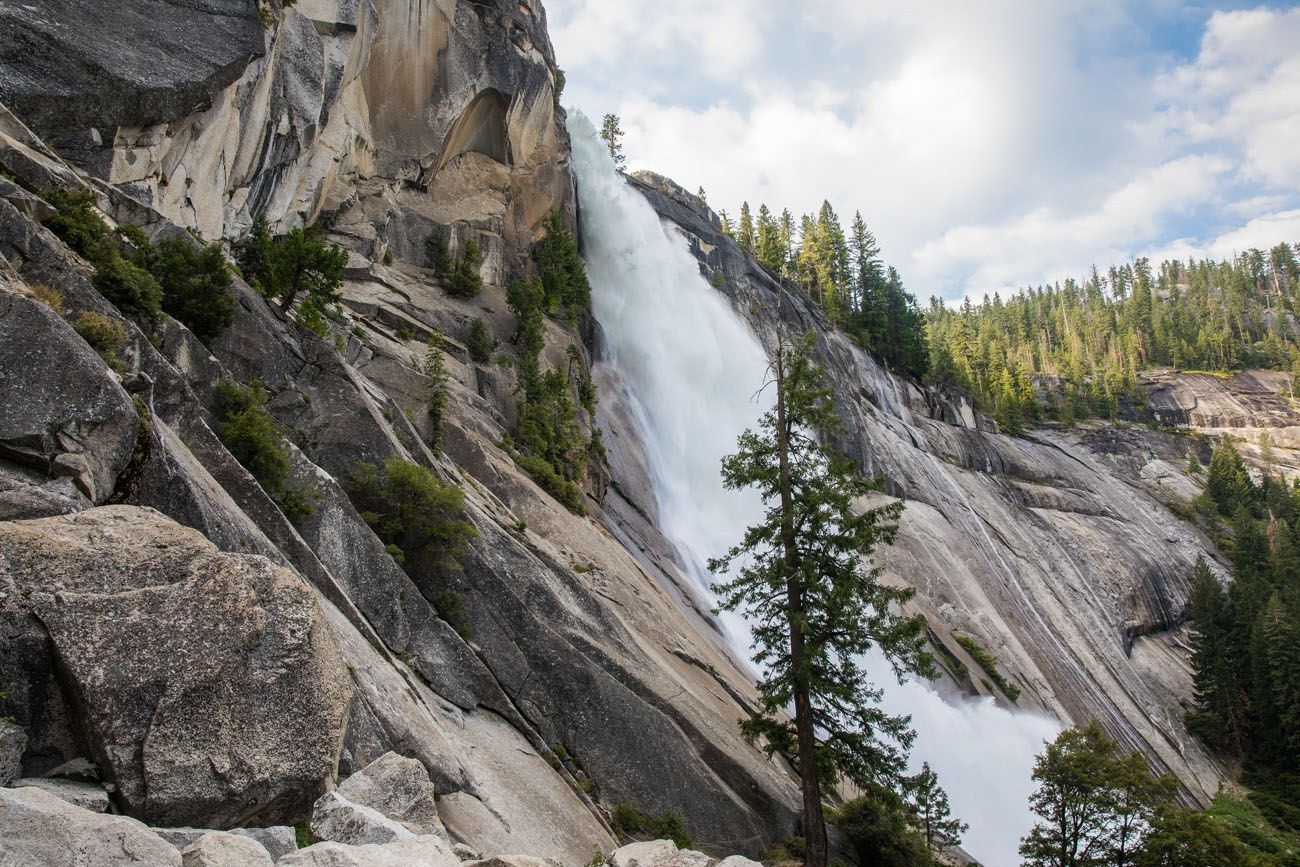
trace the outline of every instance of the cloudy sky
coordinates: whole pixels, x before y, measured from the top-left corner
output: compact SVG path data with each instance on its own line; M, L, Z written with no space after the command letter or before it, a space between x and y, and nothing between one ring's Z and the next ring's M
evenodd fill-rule
M714 208L736 211L741 200L810 212L828 197L846 222L858 208L915 295L951 298L1059 278L1134 258L1226 254L1249 247L1300 241L1300 9L1166 0L981 0L975 3L952 0L545 0L558 59L568 76L565 103L594 117L612 111L622 115L629 167L657 170L693 190L703 185Z

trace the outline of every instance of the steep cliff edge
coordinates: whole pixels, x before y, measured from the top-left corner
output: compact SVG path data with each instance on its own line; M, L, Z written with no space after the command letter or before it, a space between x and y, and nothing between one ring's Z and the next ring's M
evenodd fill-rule
M1224 778L1222 769L1185 730L1182 719L1191 691L1182 620L1192 567L1199 555L1222 562L1211 541L1177 514L1199 491L1186 469L1188 452L1209 456L1202 440L1134 425L1084 424L1075 428L1045 427L1019 437L1002 434L961 399L937 394L891 374L827 323L802 294L785 288L722 233L718 220L703 203L666 179L647 173L632 179L661 215L682 233L708 279L731 299L770 350L777 326L818 333L817 356L832 374L835 401L848 429L836 444L871 474L885 478L888 494L908 500L897 543L880 556L889 576L919 590L915 607L925 615L948 666L952 685L1010 703L1014 697L994 682L956 637L965 636L992 653L1019 697L1015 705L1070 721L1100 720L1122 744L1145 751L1158 765L1177 773L1192 797L1206 804ZM1166 424L1199 424L1203 421L1185 412ZM1172 394L1190 387L1181 379ZM1178 404L1174 396L1155 406Z
M501 443L514 422L517 351L503 286L530 268L529 250L551 210L573 224L574 194L544 15L539 6L506 2L297 0L264 31L251 1L96 4L92 9L0 4L0 168L0 275L5 333L0 350L0 520L47 519L53 539L110 507L128 527L165 536L192 527L227 554L252 555L314 590L324 649L346 668L347 717L319 723L316 743L337 744L337 754L311 765L308 795L391 750L421 760L438 790L448 830L480 851L521 852L578 864L613 845L603 812L617 802L681 814L698 845L756 854L794 830L797 794L788 772L742 741L735 727L753 688L656 566L629 553L609 529L594 471L585 516L571 514L518 469ZM54 187L92 189L105 215L159 237L235 238L260 214L283 230L314 221L349 251L341 311L321 337L235 279L234 323L206 346L170 318L146 334L94 290L90 266L38 223L54 211L38 196ZM165 731L178 751L177 730L144 723L105 735L94 695L70 681L43 609L6 590L0 602L0 653L15 682L0 687L0 716L14 716L30 737L23 770L38 774L71 758L91 758L115 788L140 777L162 792L186 787L184 764L138 764ZM477 536L454 574L415 558L400 568L352 505L346 491L359 462L413 461L460 485ZM265 386L269 410L290 439L291 484L316 489L312 514L287 517L216 437L215 386L223 378ZM206 799L177 797L165 820L210 827L301 818L302 805L238 769L259 760L235 741L214 772L239 810L222 813ZM438 234L458 253L472 238L485 250L482 293L470 301L450 298L430 269ZM425 340L435 327L445 333L451 398L441 454L430 442ZM176 694L200 660L143 659L136 674L160 687L142 694L143 710ZM120 323L126 334L109 365L72 328L89 311ZM245 725L274 729L291 708L272 709L229 680L226 702L251 709ZM559 362L582 337L572 325L547 320L545 358ZM480 317L498 346L490 362L474 362L465 347L472 322ZM17 584L45 593L29 562L4 562ZM450 590L463 602L456 631L440 615ZM118 663L107 640L87 662L109 671ZM118 590L84 602L105 619ZM123 795L117 806L156 819ZM274 609L251 603L254 622Z

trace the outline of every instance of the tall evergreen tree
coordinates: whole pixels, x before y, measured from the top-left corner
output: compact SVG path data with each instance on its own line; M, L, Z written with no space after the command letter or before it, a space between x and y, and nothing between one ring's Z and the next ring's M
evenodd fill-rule
M857 474L854 464L821 443L817 432L829 433L840 427L820 370L811 359L812 334L792 344L780 341L771 367L776 405L762 417L758 431L748 430L738 439L739 451L723 461L723 479L729 489L756 488L768 508L762 523L750 528L737 546L709 565L720 574L739 563L740 569L714 586L722 609L743 612L754 626L755 662L765 673L759 683L760 709L741 725L746 737L765 740L765 749L789 754L800 775L803 801L806 866L825 867L827 844L822 805L822 788L843 775L861 786L897 781L912 737L906 719L886 714L879 706L880 691L871 684L857 662L873 647L880 647L899 672L932 669L923 650L922 622L898 613L913 592L881 584L879 568L866 565L877 546L893 540L901 504L861 510L854 504L874 486ZM793 722L785 715L793 707Z
M444 358L444 335L439 329L433 329L427 342L425 365L425 372L430 381L428 389L428 413L431 431L429 445L436 455L441 445L443 425L448 395L447 385L448 381Z
M742 250L749 255L755 253L756 241L755 227L748 201L744 201L741 207L736 240Z
M772 217L771 213L766 204L762 204L759 209L756 230L756 244L755 255L761 264L779 274L784 266L784 252L782 248L780 234L780 227Z
M941 851L960 845L962 836L968 829L968 825L953 817L947 794L939 784L937 774L924 762L921 771L904 781L907 795L907 802L917 825L925 839L928 850L932 856Z

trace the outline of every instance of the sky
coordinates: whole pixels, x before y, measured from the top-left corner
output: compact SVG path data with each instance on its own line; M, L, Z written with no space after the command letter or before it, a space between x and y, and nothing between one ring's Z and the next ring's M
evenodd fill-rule
M712 206L735 214L744 200L801 215L828 198L846 225L857 209L921 303L935 295L950 300L1076 276L1135 258L1225 257L1252 247L1300 241L1300 8L1175 0L890 0L545 0L552 39L567 81L563 102L597 119L608 111L621 115L629 168L659 171L691 190L703 187Z

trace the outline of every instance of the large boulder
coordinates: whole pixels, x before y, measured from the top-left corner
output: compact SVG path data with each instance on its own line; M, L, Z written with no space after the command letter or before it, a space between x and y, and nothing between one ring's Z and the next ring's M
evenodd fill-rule
M436 801L437 793L424 766L417 760L389 752L348 778L339 786L338 793L353 803L371 808L398 822L416 835L433 834L447 836L439 817Z
M230 833L212 831L205 833L181 851L183 867L270 867L274 863L267 851L260 843L248 838Z
M93 812L104 813L110 812L111 805L108 793L103 787L95 783L64 779L24 778L14 782L14 788L38 788L80 808Z
M312 833L319 839L352 845L379 844L408 839L416 835L396 821L369 807L356 804L336 792L330 792L316 802L312 813L311 826Z
M127 817L100 814L81 809L41 789L22 788L18 789L0 789L0 864L27 867L90 867L117 867L124 864L139 867L181 867L181 855L177 850L138 821Z
M47 630L65 688L82 714L78 725L124 810L157 825L190 825L213 828L292 821L307 813L311 803L332 785L352 692L350 678L312 592L297 576L260 556L223 554L199 534L149 509L114 505L69 516L0 524L0 598L32 613Z
M445 841L435 836L420 836L393 843L352 846L330 841L318 843L283 858L278 862L278 867L459 867L460 861Z

